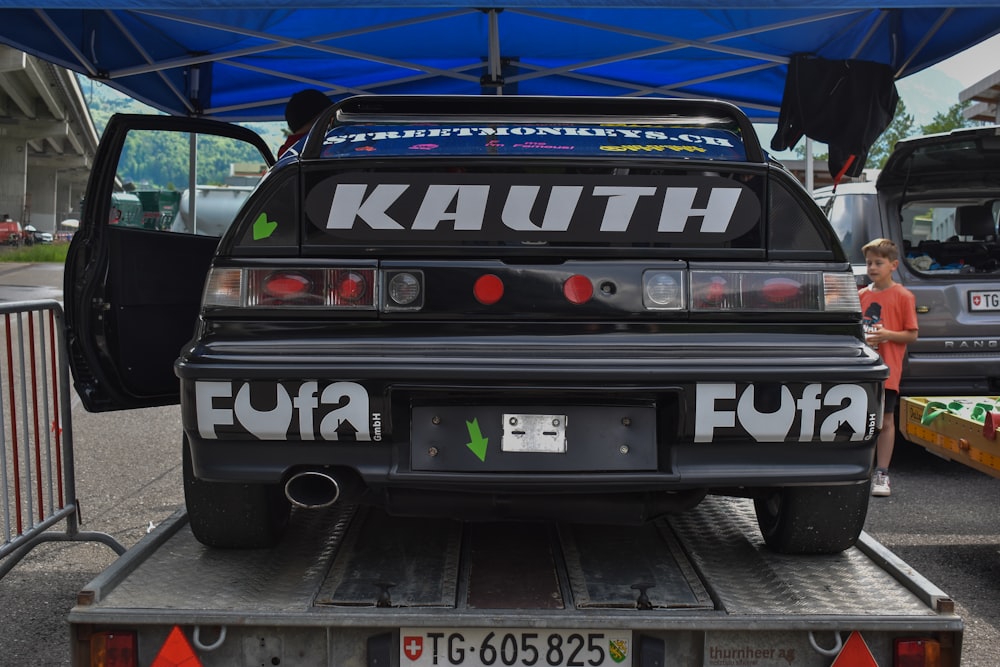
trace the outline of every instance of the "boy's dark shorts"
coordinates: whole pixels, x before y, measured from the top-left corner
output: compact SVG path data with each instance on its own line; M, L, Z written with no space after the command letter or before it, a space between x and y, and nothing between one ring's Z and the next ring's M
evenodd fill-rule
M884 393L884 413L888 414L891 413L895 413L898 405L899 395L898 391L894 390L886 389Z

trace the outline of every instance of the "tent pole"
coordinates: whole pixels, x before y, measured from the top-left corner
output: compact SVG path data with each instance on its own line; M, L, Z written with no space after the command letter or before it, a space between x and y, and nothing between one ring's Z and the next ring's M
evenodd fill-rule
M805 188L811 193L814 189L814 162L812 141L809 137L805 137Z

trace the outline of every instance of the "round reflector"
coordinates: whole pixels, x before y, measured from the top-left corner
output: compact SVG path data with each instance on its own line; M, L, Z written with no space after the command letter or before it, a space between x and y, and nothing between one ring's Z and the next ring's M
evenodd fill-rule
M593 286L589 278L579 274L575 274L566 280L563 286L563 291L567 300L575 304L582 304L590 300L593 295Z
M388 286L388 294L394 303L400 306L404 306L409 305L416 301L420 294L421 288L419 280L412 274L403 272L395 274L390 280Z
M335 287L337 296L340 301L354 302L364 296L367 290L367 282L362 274L352 271L347 271L338 275Z
M473 291L476 300L485 305L491 305L499 301L502 297L504 293L504 285L501 279L497 276L493 274L485 274L476 280Z

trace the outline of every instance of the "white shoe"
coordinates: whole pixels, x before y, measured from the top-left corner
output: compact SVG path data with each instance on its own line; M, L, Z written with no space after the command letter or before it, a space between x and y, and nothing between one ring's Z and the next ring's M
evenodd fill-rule
M874 496L883 497L890 496L891 492L889 474L883 471L879 470L875 472L872 480L871 495Z

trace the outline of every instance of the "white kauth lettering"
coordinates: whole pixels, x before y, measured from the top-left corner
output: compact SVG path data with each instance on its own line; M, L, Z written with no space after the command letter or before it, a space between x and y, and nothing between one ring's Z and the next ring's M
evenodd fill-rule
M405 226L390 213L390 209L412 188L418 188L413 194L421 196L420 202L409 228L414 231L434 231L441 225L449 225L456 231L474 232L483 230L489 216L491 197L498 197L500 223L510 230L527 233L566 233L580 211L602 210L599 232L604 233L620 233L628 231L641 199L652 198L659 210L658 233L684 233L694 218L699 233L722 234L727 232L736 212L743 191L738 187L665 187L635 186L523 185L495 186L476 184L434 184L425 186L391 183L369 185L362 183L336 183L326 224L329 230L352 230L357 223L378 231L406 230ZM694 205L699 195L705 202L704 207Z
M857 441L872 437L872 431L869 424L869 395L863 386L851 384L832 385L825 390L821 384L805 385L797 397L790 386L782 385L779 391L777 405L767 411L758 410L756 387L751 384L741 388L735 383L698 383L696 390L695 442L710 442L720 435L746 435L758 442L784 442L791 437L802 442L844 440ZM797 433L791 433L797 421L798 425Z

